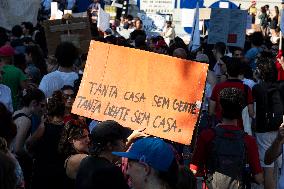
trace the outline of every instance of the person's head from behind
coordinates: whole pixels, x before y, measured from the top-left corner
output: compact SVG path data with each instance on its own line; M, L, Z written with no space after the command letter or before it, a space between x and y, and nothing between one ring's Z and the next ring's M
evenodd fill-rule
M251 44L256 47L260 47L263 43L263 36L261 32L254 32L251 36Z
M131 147L128 152L114 152L112 153L118 156L128 158L128 167L127 174L129 175L133 188L138 189L159 188L162 186L166 186L166 188L175 188L178 178L178 166L172 148L166 143L162 140L157 138L144 138L136 141Z
M182 48L178 48L173 51L173 56L178 58L187 59L187 55L186 51Z
M23 30L21 26L20 25L16 25L12 28L11 32L13 37L20 38L23 34Z
M234 78L238 78L238 77L240 74L240 59L236 58L230 58L229 62L226 65L227 73L229 76L230 77Z
M222 113L223 119L225 119L232 120L241 118L242 114L242 110L244 107L244 95L243 91L237 88L226 88L220 91L220 104L222 109Z
M23 108L24 108L28 109L31 114L40 115L44 112L45 104L45 96L43 92L39 89L35 88L31 89L26 89L22 92L22 96L21 101Z
M32 35L34 28L32 23L30 22L22 22L21 26L22 26L23 33L25 36Z
M261 57L262 58L258 58L256 64L257 62L257 69L259 73L260 79L264 81L265 82L276 82L277 80L277 69L273 60L269 58Z
M65 104L63 99L63 95L61 91L55 91L52 96L53 97L48 98L47 100L46 113L49 119L49 120L62 119L64 117L65 111Z
M242 59L244 57L243 50L243 49L239 47L235 47L237 48L234 48L232 55L233 58L238 58Z
M127 138L130 134L131 130L128 128L124 127L115 121L111 120L107 120L109 121L105 121L98 123L98 125L92 130L91 135L92 146L90 151L92 155L97 156L109 157L109 161L114 162L115 162L120 159L116 156L112 154L112 151L125 151Z
M55 58L56 58L59 65L60 66L64 68L69 68L73 67L73 65L75 61L79 56L78 54L78 50L74 45L73 43L69 42L63 42L57 46L55 54Z
M0 153L0 188L7 189L15 189L16 187L16 180L17 182L16 175L16 167L14 161L8 156L5 153L1 152Z
M87 126L85 122L79 119L75 119L77 120L71 120L67 122L61 135L61 137L58 148L59 152L63 154L66 158L71 155L83 153L88 153L89 151L90 140L89 137L89 131Z
M224 55L226 51L226 44L222 42L218 42L214 45L213 52L213 56L214 54L215 58L219 58L223 56L224 56Z
M75 97L75 92L74 87L73 87L69 85L64 85L62 89L61 89L63 97L65 104L65 108L67 108L71 109L74 102L76 95Z
M0 137L3 137L7 142L7 144L9 147L16 136L17 132L17 128L14 122L13 123L12 113L10 112L9 111L4 104L0 102Z

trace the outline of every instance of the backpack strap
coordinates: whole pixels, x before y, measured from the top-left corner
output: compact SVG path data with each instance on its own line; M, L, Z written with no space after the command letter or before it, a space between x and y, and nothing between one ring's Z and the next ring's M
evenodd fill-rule
M25 117L29 119L31 121L32 121L31 117L30 117L24 113L19 113L15 115L14 114L13 119L14 121L19 118L21 117Z

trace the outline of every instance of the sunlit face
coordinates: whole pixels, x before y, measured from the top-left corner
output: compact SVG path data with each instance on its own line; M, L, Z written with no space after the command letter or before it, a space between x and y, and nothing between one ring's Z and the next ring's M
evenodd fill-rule
M89 133L87 129L84 129L83 134L83 136L78 139L73 139L72 142L73 146L77 152L82 153L87 153L89 152L89 148L90 142Z

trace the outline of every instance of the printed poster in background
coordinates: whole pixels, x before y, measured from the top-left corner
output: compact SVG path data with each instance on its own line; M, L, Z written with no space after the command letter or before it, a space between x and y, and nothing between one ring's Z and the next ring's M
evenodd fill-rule
M140 10L144 11L146 13L152 13L169 14L173 14L175 2L175 0L165 0L161 1L153 0L140 0Z
M72 113L91 118L99 121L110 120L114 120L127 127L134 129L141 129L146 128L145 132L149 134L184 144L189 144L198 118L206 80L208 65L204 64L141 50L92 41L90 45L87 62L80 88L72 108Z
M247 13L245 10L233 9L220 9L216 8L216 9L212 8L214 9L211 9L211 17L209 25L208 34L208 44L214 44L218 42L223 42L229 46L234 46L241 47L243 48L245 41L246 30L247 22Z
M145 30L147 34L154 34L154 33L158 34L162 32L166 22L166 16L164 15L153 14L149 14L137 13L138 17L142 20L144 29Z
M40 1L38 0L0 0L0 26L10 30L12 29L12 27L23 22L32 22L35 26L37 22L38 9L39 11L40 5Z

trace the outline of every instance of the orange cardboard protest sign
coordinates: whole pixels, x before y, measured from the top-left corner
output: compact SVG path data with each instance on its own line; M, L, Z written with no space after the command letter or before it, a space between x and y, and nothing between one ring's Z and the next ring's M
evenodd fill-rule
M124 126L134 129L146 128L145 132L149 134L184 144L189 144L191 139L194 128L198 118L208 69L208 65L191 61L184 60L168 56L125 47L92 41L90 45L89 53L81 85L72 109L73 113L101 121L106 120L115 120Z

